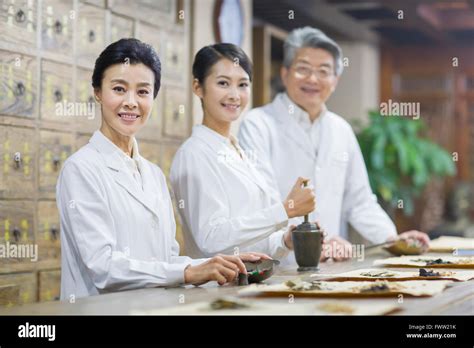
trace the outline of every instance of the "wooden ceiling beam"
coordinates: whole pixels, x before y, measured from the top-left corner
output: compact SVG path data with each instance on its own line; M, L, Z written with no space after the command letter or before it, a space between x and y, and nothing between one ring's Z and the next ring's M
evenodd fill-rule
M333 5L319 0L282 0L287 6L301 12L310 17L317 23L329 28L336 33L353 40L363 41L374 44L378 44L380 40L379 36L363 23L342 12Z
M403 19L399 20L402 25L407 28L415 29L421 32L432 40L437 43L444 43L449 41L449 39L445 33L441 29L437 28L420 16L418 12L418 8L419 2L414 1L409 3L397 4L390 2L386 2L384 5L393 11L398 15L399 11L402 10L403 12ZM419 22L423 21L423 23Z

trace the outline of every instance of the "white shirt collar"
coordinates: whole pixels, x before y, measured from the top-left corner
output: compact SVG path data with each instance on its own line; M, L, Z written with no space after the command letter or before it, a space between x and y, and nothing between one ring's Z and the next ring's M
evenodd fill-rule
M99 146L100 150L102 150L110 154L115 152L122 156L126 156L124 157L131 158L126 153L115 144L108 138L99 130L94 132L93 138L92 136L91 141L92 142ZM139 161L140 157L137 142L135 138L133 138L132 151L132 159Z
M139 153L137 141L134 137L133 142L132 159L127 155L116 145L109 139L99 130L96 130L93 135L89 141L98 151L104 155L107 165L113 168L117 169L121 168L119 163L122 163L128 168L136 167L141 169L141 157Z
M304 110L291 100L287 93L282 93L282 99L284 104L288 106L289 113L296 121L300 125L305 129L310 129L318 126L321 121L321 119L325 117L328 111L326 106L327 105L323 104L319 117L313 122L310 121L310 115ZM290 110L290 105L292 107Z

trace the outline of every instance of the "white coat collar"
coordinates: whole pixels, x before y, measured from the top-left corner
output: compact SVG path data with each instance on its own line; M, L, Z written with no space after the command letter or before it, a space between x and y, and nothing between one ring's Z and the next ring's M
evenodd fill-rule
M314 152L310 137L304 129L297 121L303 118L309 119L308 113L301 108L288 97L286 93L279 93L270 105L274 109L270 112L275 118L282 129L283 133L287 135L289 140L295 142L301 149L304 152L312 158L310 159L321 161L322 154L324 156L327 146L327 142L330 138L329 131L330 133L329 124L330 112L325 108L320 116L321 136L318 156Z
M323 104L319 117L313 122L310 121L310 117L309 113L304 110L291 100L287 93L282 93L282 97L284 104L293 106L293 112L289 114L295 119L297 123L301 125L305 129L313 127L315 124L320 123L322 119L326 117L327 111L327 107Z
M198 138L209 146L217 155L217 161L225 161L225 163L237 170L244 176L248 178L258 186L265 192L269 192L270 190L265 180L254 166L245 152L240 146L237 139L232 135L228 138L203 125L197 125L193 127L192 136ZM238 153L232 148L233 144L236 146L242 157L241 159Z
M193 126L192 132L192 136L196 136L208 144L212 147L217 149L223 146L223 145L227 146L231 146L231 138L234 143L237 140L232 135L228 138L224 136L204 125L201 124Z
M154 203L152 194L145 194L145 192L155 192L153 176L151 170L140 155L138 148L138 144L135 138L133 140L133 159L136 160L142 177L143 185L143 191L139 188L137 183L130 174L122 157L126 154L111 141L98 129L94 133L89 142L102 156L106 165L110 169L115 181L137 200L158 217L157 212L157 208Z

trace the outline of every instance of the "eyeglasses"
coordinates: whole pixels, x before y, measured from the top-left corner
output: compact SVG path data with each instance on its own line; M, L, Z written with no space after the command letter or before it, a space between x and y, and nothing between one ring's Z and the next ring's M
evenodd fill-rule
M303 78L308 78L312 75L315 74L318 79L322 80L326 80L333 76L335 74L334 73L331 69L327 68L315 68L310 66L304 65L297 65L292 69L294 69L296 77Z

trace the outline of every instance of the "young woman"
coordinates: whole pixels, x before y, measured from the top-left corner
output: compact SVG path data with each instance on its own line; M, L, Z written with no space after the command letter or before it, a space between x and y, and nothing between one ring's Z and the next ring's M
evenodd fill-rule
M194 127L192 135L180 148L174 158L170 176L173 189L177 199L178 209L183 225L186 249L187 253L193 257L207 257L220 253L242 252L250 249L266 253L277 259L285 257L292 248L291 232L287 225L290 217L305 215L315 208L314 192L311 187L302 187L305 178L299 179L285 201L281 202L275 189L269 187L248 156L242 150L235 139L230 133L231 123L237 120L249 101L251 77L251 63L244 51L235 45L222 43L202 48L197 54L193 66L193 93L201 99L203 114L203 123Z
M245 273L245 267L239 257L222 255L209 259L194 260L184 256L179 256L179 246L175 238L175 223L171 202L164 175L159 168L140 156L135 134L144 127L150 114L153 101L160 89L161 69L160 60L152 47L135 39L122 39L106 47L96 61L92 81L97 101L101 104L102 124L87 144L67 160L60 175L57 186L57 200L61 221L62 268L61 299L66 300L111 291L185 283L200 284L214 279L221 284L234 280L240 272ZM243 260L257 260L268 256L256 253L241 255Z

